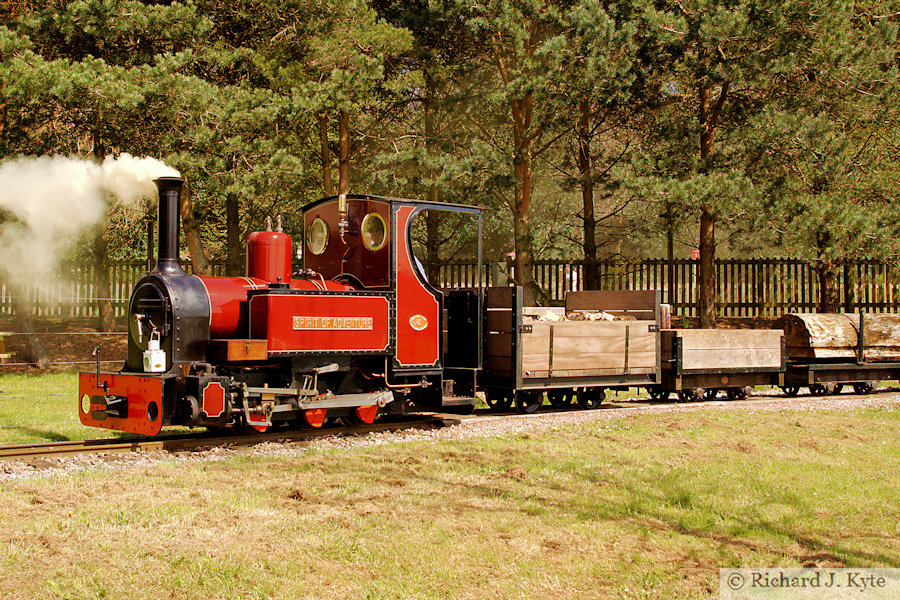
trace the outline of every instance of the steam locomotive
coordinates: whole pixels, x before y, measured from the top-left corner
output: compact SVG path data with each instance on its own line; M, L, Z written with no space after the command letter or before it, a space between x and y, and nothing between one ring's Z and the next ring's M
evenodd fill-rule
M156 179L159 195L158 259L155 268L135 285L129 304L128 352L124 368L115 372L82 372L79 377L79 419L85 425L156 436L164 425L223 427L234 425L263 431L278 424L320 427L328 416L352 423L372 423L379 412L407 412L413 408L471 410L475 405L473 371L469 370L467 394L455 394L444 362L442 327L443 294L430 285L412 252L410 224L422 209L446 210L474 214L481 223L478 208L356 195L327 198L303 207L304 238L303 269L292 274L292 240L278 228L251 233L247 242L246 277L204 277L186 274L179 261L179 199L183 181L177 178Z
M186 274L179 261L179 199L183 181L177 177L156 179L159 195L158 257L156 267L135 285L129 304L127 360L121 370L84 372L79 375L79 418L84 425L155 436L167 425L265 430L277 426L320 428L328 417L350 424L372 423L378 415L419 411L472 412L480 390L491 408L535 412L547 397L554 406L599 407L607 390L644 386L657 399L675 392L681 400L715 397L720 391L737 400L757 385L781 386L790 396L806 385L814 392L838 391L847 382L859 393L871 392L873 380L900 378L900 348L888 348L884 328L836 315L825 328L815 315L798 316L789 336L808 347L787 346L782 330L673 330L657 290L568 292L565 309L548 310L524 306L520 287L476 287L443 291L431 285L412 251L411 230L415 216L428 209L468 214L477 221L479 274L481 270L481 208L362 195L331 196L303 207L302 269L292 273L292 239L276 226L249 234L245 277L204 277ZM847 348L826 348L834 336L814 333L842 326ZM900 317L893 315L888 327L900 332Z

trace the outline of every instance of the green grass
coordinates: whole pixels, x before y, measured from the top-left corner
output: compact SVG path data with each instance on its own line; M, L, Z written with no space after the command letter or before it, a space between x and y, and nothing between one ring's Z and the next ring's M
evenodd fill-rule
M80 423L77 412L78 384L78 373L59 373L39 376L6 374L0 377L0 444L14 444L117 437L118 432L85 427Z
M0 484L0 569L16 576L0 578L0 597L43 598L582 598L717 598L719 566L900 566L900 441L897 436L900 411L882 409L851 412L702 411L642 415L533 433L433 443L415 442L349 450L312 451L293 457L240 456L201 464L166 463L123 471L92 471L75 475Z

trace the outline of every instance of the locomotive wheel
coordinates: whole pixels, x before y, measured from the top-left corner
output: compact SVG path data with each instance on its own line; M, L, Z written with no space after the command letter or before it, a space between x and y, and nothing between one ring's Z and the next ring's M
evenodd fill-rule
M325 420L327 413L327 409L320 408L316 409L311 409L303 411L302 415L304 424L313 428L321 428Z
M716 388L712 388L704 390L703 399L706 400L715 400L718 396L720 390ZM730 387L729 390L730 392Z
M799 394L799 390L800 390L799 386L782 386L781 389L785 395L791 397L795 397Z
M853 384L854 393L859 394L870 394L874 392L874 384L870 382L859 382Z
M529 414L537 412L543 403L543 391L521 390L516 393L516 406L519 412Z
M738 400L744 400L747 396L747 392L746 388L742 387L738 387L734 388L727 388L727 395L728 399L733 401Z
M347 427L359 427L365 425L372 424L377 416L379 408L377 405L364 406L356 407L350 414L339 417L340 422Z
M236 428L239 433L243 435L251 435L255 433L264 433L268 430L268 426L264 425L255 425L252 421L248 424L244 424Z
M596 409L600 407L605 398L606 394L605 390L602 388L585 388L577 393L576 399L579 406L583 409Z
M268 427L265 423L265 418L261 415L259 415L259 425L252 417L257 416L251 414L251 419L247 422L245 422L241 428L244 433L251 434L255 431L259 433L265 433L268 429Z
M547 394L550 404L555 407L560 408L572 405L574 393L569 390L562 390L558 389L547 392Z
M696 393L691 389L684 389L678 391L677 395L680 402L694 402L698 400Z
M647 391L651 399L655 401L665 401L669 399L670 393L669 391L658 387L647 387Z
M371 405L367 406L361 406L356 408L354 412L356 417L365 424L372 424L375 420L379 411L378 405Z
M497 412L501 412L509 410L512 404L511 393L504 393L497 390L488 389L486 393L486 403L491 410Z

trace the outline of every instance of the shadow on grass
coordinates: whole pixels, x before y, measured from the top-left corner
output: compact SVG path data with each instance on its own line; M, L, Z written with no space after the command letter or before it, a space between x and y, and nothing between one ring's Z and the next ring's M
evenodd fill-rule
M675 489L659 481L663 485L636 487L619 484L628 497L625 501L612 499L601 511L591 511L588 506L582 506L575 516L579 518L591 517L615 520L630 520L648 529L662 531L666 530L704 540L761 553L777 554L804 563L820 560L839 562L842 566L865 567L875 566L900 567L898 556L874 550L866 551L845 547L839 541L815 536L796 528L791 528L749 515L745 511L723 514L721 507L699 505L689 492ZM747 532L747 537L738 537L707 527L691 527L683 523L692 516L714 515L727 522L726 527ZM795 506L800 527L804 522L802 518L813 513L814 509L795 496L784 501ZM787 540L804 549L803 553L792 552L778 542L782 540Z
M18 427L18 431L38 439L50 442L56 442L73 441L72 437L61 434L54 431L50 431L29 427Z
M84 441L83 440L97 439L101 432L106 433L103 439L120 439L125 438L132 439L140 436L132 433L112 430L89 428L84 428L84 435L78 434L74 434L67 435L55 431L26 426L20 426L13 429L27 437L31 441L13 443L12 445L24 445L36 443L53 442ZM2 445L6 445L9 443L3 443Z
M854 549L827 535L818 536L802 529L809 525L808 518L817 508L792 493L778 494L777 503L793 506L797 527L790 527L753 515L756 507L728 509L711 503L699 503L693 493L663 481L643 481L640 487L621 481L595 488L597 495L575 497L569 502L560 502L559 494L572 491L553 479L535 480L524 471L508 481L499 480L490 484L461 482L438 474L428 475L420 473L415 476L440 486L467 489L467 501L457 502L459 510L501 510L505 509L486 509L480 499L489 500L504 498L512 502L510 508L535 517L535 502L550 512L566 514L578 521L604 520L625 523L650 530L667 531L714 543L759 553L776 555L805 564L818 561L831 561L847 567L900 566L900 556L886 551ZM720 527L688 526L684 521L701 520L708 516L724 522ZM593 483L591 474L583 473L578 476L591 488ZM725 533L719 529L746 532L744 536ZM527 490L518 489L518 480L527 485ZM803 548L802 552L790 550L791 544ZM860 533L877 535L878 533L865 531ZM841 532L834 530L836 539Z

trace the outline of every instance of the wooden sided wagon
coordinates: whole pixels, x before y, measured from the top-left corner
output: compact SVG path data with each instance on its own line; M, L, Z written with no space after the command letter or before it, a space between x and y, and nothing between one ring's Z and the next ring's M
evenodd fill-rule
M641 387L658 383L660 370L659 334L660 316L660 299L658 291L588 291L567 293L565 310L555 310L523 306L521 287L487 288L484 317L484 372L480 382L486 389L488 405L498 410L507 408L514 402L524 412L533 412L541 406L545 392L553 406L564 406L574 401L584 408L596 408L604 400L606 388ZM603 315L595 320L590 315Z

